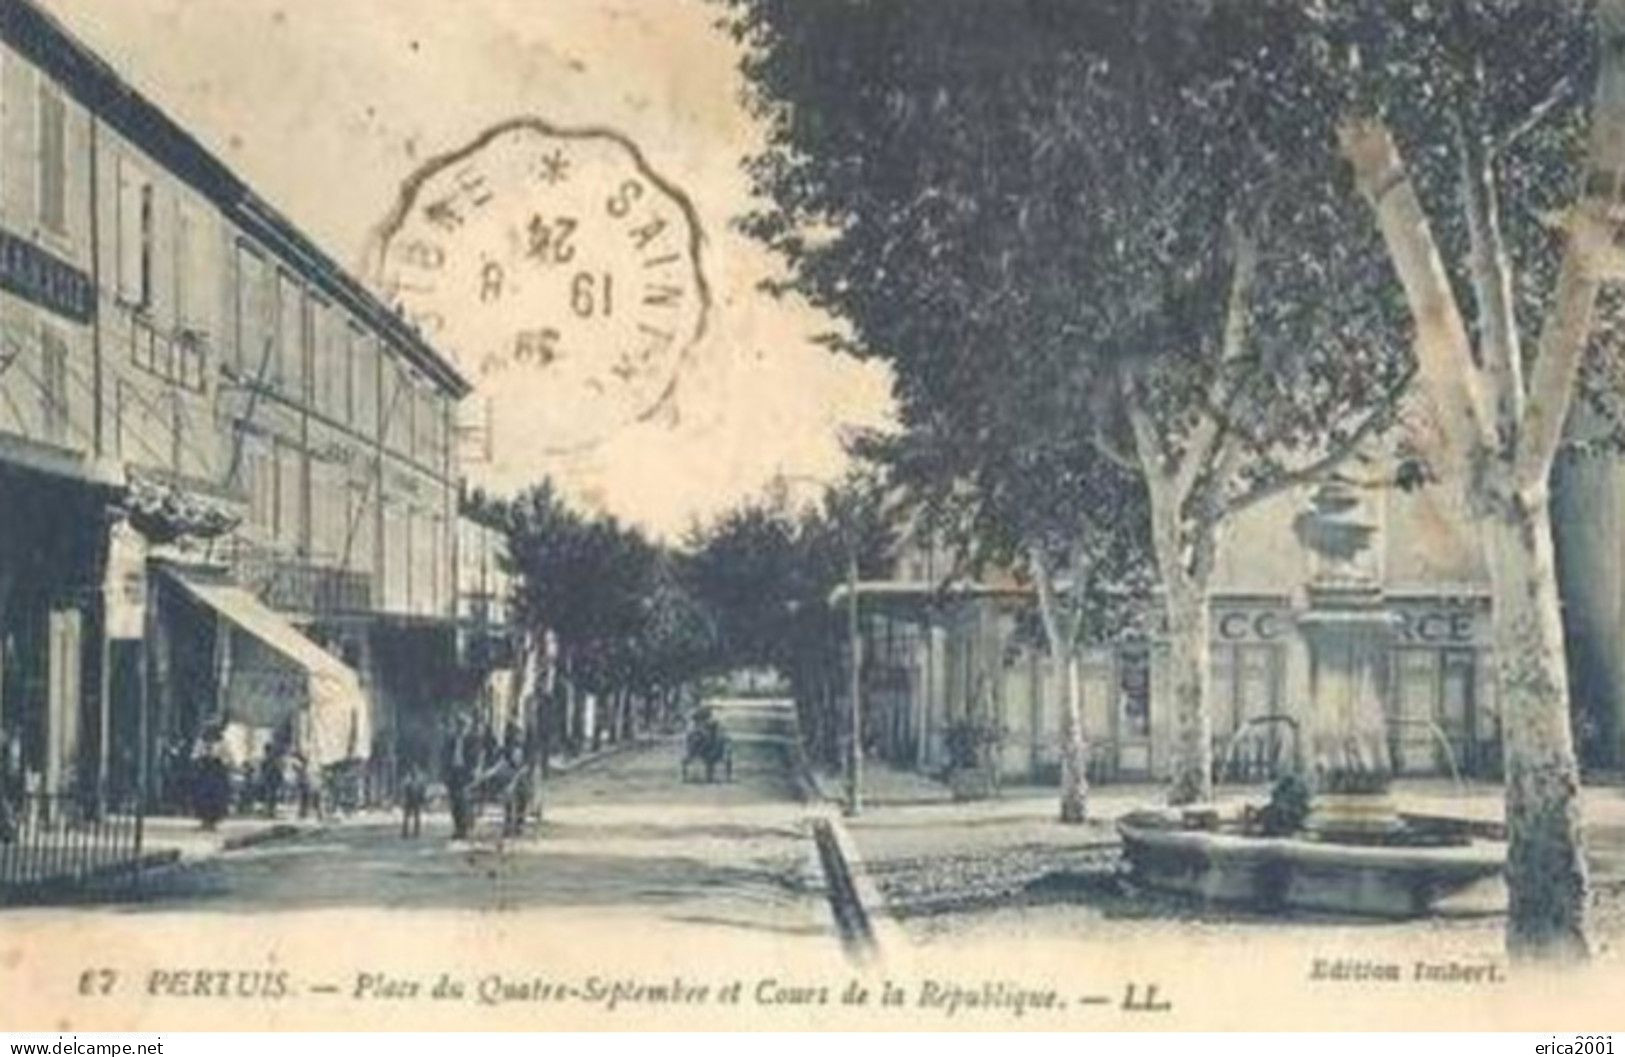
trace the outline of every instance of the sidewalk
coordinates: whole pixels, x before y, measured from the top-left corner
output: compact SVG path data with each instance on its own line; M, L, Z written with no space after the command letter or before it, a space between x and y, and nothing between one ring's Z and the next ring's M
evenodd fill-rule
M1087 796L1089 821L1077 827L1058 823L1058 791L1054 786L1006 785L994 799L955 803L947 786L928 776L867 760L862 773L862 813L842 820L868 872L894 913L908 917L967 905L1016 899L1057 876L1085 877L1110 873L1120 863L1115 821L1131 809L1164 802L1166 788L1158 783L1092 785ZM1489 782L1459 784L1446 779L1403 779L1395 783L1394 795L1401 813L1462 818L1497 827L1504 819L1503 786ZM1584 790L1584 811L1595 877L1625 879L1625 789L1606 784ZM1268 785L1222 785L1216 797L1221 803L1264 802ZM812 779L823 799L840 804L846 791L840 775L814 770Z
M393 807L363 809L350 815L308 816L300 819L294 810L284 809L276 819L253 815L234 815L222 820L213 831L204 830L196 818L176 815L149 816L144 820L143 857L164 857L171 853L182 861L201 860L271 841L289 839L314 833L338 825L364 823L399 822L398 810ZM557 758L550 762L550 776L555 780L627 751L661 741L659 737L629 739L569 758Z
M268 841L286 839L319 831L336 821L308 817L300 820L291 812L280 818L235 816L222 820L214 830L204 830L196 818L181 816L149 816L144 820L143 841L144 857L172 852L180 861L196 861L211 858L226 852L254 846Z
M929 817L947 811L966 820L1048 819L1058 811L1056 785L1005 784L992 799L956 803L947 785L928 775L902 769L877 761L864 761L860 796L865 812L882 812L889 818ZM1457 782L1442 778L1398 778L1392 792L1401 813L1443 815L1487 823L1504 821L1504 787L1500 782L1480 781ZM1165 801L1166 786L1151 782L1091 784L1087 796L1089 817L1112 822L1127 811ZM1625 827L1625 787L1612 783L1585 786L1582 794L1587 823ZM1215 798L1219 803L1264 802L1269 797L1269 783L1248 785L1228 783L1218 786ZM820 796L839 803L845 796L844 776L816 767L811 773Z
M549 777L564 777L580 769L624 752L654 745L677 736L664 734L644 734L616 742L603 744L598 750L588 749L573 757L556 755L549 758L547 768Z

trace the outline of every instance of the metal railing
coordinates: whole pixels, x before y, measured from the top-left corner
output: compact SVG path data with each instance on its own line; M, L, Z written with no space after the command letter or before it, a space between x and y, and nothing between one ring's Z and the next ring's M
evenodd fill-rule
M115 797L14 790L0 793L0 905L15 903L69 901L77 898L110 896L134 891L139 884L143 849L143 812L140 798L133 794Z
M363 572L267 553L239 549L229 558L237 579L255 592L265 604L278 611L315 614L332 614L366 612L373 609L372 577Z

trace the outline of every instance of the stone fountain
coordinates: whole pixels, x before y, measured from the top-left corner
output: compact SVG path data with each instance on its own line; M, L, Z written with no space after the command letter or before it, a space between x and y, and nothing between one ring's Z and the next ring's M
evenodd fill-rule
M1382 695L1382 676L1395 619L1385 604L1374 538L1378 527L1361 489L1340 476L1323 483L1292 527L1312 559L1312 575L1306 590L1307 607L1297 621L1308 648L1310 663L1308 728L1313 781L1317 794L1307 825L1309 833L1326 841L1383 842L1404 827L1391 796L1392 768Z
M1258 821L1281 813L1247 807L1234 816L1209 806L1200 810L1150 809L1127 814L1118 822L1125 853L1138 883L1216 901L1245 903L1267 909L1293 909L1404 918L1431 912L1441 898L1504 870L1505 844L1471 839L1465 826L1403 818L1395 807L1382 689L1393 618L1385 604L1374 542L1378 526L1358 484L1336 477L1318 488L1292 527L1313 562L1298 625L1309 651L1309 696L1305 710L1313 797L1301 828L1285 832ZM1303 782L1296 782L1301 805Z

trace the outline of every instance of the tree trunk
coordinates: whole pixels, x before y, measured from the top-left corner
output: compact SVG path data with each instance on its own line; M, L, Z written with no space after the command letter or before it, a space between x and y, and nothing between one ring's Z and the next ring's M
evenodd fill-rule
M1087 812L1087 748L1082 713L1080 661L1075 650L1068 649L1059 653L1052 653L1059 685L1065 687L1061 716L1061 731L1060 760L1061 766L1060 821L1069 824L1084 823Z
M536 714L535 718L536 748L541 777L546 778L551 775L551 756L553 748L552 713L557 708L552 695L546 688L539 688L536 693Z
M569 684L570 708L570 721L569 744L572 755L578 755L585 746L586 719L589 695L583 692L572 679Z
M1509 834L1507 873L1509 895L1508 950L1511 955L1579 959L1591 953L1587 927L1589 885L1581 821L1579 776L1568 718L1569 699L1548 507L1544 490L1513 504L1487 522L1486 539L1495 591L1494 634L1498 670L1497 701L1501 718L1506 780L1506 817Z
M556 706L554 695L556 677L553 658L549 657L544 634L526 635L526 651L524 663L532 667L529 678L520 684L528 687L531 697L532 713L530 720L539 772L542 779L550 775L550 757L553 740L551 727Z
M570 656L561 649L559 656L559 676L557 683L559 698L559 706L556 717L559 735L558 742L561 754L568 755L573 751L573 737L576 702L576 694L573 677L573 669Z
M1206 707L1208 699L1210 636L1207 577L1194 575L1185 566L1184 493L1169 477L1148 475L1155 554L1164 594L1167 623L1169 702L1174 725L1169 796L1170 804L1179 805L1209 801L1213 797L1211 720ZM1214 542L1210 538L1197 540L1199 553L1209 553ZM1150 719L1154 730L1157 702L1152 695Z
M1076 645L1077 635L1068 628L1060 612L1048 566L1041 552L1035 547L1030 562L1038 593L1040 610L1056 685L1063 688L1060 737L1060 793L1059 816L1062 823L1079 825L1087 819L1087 746L1082 715L1081 680Z
M1168 675L1174 724L1173 758L1169 802L1178 805L1209 801L1213 798L1211 720L1206 706L1210 676L1209 602L1205 585L1195 585L1177 573L1171 576L1165 571L1169 654Z
M838 766L840 762L839 718L842 699L833 680L826 680L824 687L824 704L822 720L823 759L828 766Z
M1608 203L1595 201L1588 177L1588 198L1572 214L1558 282L1527 385L1522 421L1509 421L1517 406L1505 393L1487 395L1428 223L1392 138L1378 119L1347 120L1340 130L1341 147L1376 218L1415 322L1420 377L1441 424L1422 445L1465 499L1481 538L1492 578L1498 701L1501 714L1509 839L1507 948L1514 957L1585 958L1590 948L1587 932L1588 881L1580 819L1578 771L1569 724L1569 699L1546 487L1562 421L1566 418L1596 290L1596 259L1607 250ZM1612 175L1625 122L1625 78L1621 78L1621 0L1604 5L1607 41L1594 114L1591 168ZM1488 377L1503 386L1516 382L1515 372L1504 368ZM1493 263L1495 246L1482 255Z

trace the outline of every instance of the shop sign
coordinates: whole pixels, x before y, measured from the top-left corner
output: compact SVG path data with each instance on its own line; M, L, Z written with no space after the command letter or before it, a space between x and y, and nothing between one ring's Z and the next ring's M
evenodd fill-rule
M1222 608L1215 606L1213 617L1214 639L1223 642L1268 642L1283 638L1291 628L1290 616L1285 609L1256 607Z
M1398 637L1402 642L1415 645L1453 645L1472 644L1478 637L1478 623L1473 609L1459 606L1433 605L1401 608L1396 611Z
M7 231L0 230L0 287L34 304L79 323L89 323L95 315L95 291L90 276L40 247Z

